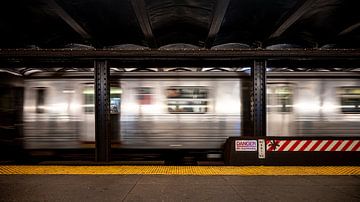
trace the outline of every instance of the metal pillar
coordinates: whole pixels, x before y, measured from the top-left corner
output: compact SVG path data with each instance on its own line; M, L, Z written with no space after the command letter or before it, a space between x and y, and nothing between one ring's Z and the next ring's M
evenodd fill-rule
M255 59L253 68L251 70L252 83L251 102L251 118L253 131L253 135L256 136L266 136L266 61L264 60L256 60Z
M97 60L94 62L95 84L95 130L96 152L96 161L106 162L110 161L111 140L110 131L110 87L110 83L109 79L110 75L110 71L106 60Z

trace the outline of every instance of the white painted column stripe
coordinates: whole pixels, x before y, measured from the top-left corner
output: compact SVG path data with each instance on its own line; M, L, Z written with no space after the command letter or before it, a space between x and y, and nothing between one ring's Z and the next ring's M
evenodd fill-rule
M328 141L329 140L323 140L325 141L321 141L321 143L316 147L314 151L320 151L323 147Z
M316 144L317 140L312 140L310 144L304 149L304 151L308 151Z
M294 150L295 151L299 151L302 146L306 143L306 140L302 140L299 144Z
M331 151L334 146L338 143L338 140L334 140L325 151Z

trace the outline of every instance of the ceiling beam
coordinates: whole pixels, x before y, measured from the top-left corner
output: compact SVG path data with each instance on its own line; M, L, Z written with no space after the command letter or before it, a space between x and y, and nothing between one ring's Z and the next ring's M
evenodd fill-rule
M98 49L100 50L75 50L53 49L0 49L0 63L6 61L12 63L12 64L21 63L21 61L27 61L31 63L45 62L61 62L67 62L75 66L77 62L82 62L91 61L95 59L104 59L121 62L122 63L130 62L145 63L152 63L159 66L161 62L174 63L174 62L201 63L207 61L211 63L222 62L237 62L247 60L259 59L278 60L292 60L321 61L321 62L338 60L353 61L360 62L360 50L356 49L308 49L272 50L262 49L240 50L224 50L222 51L210 50L126 50Z
M73 18L54 0L45 0L45 1L49 7L49 9L53 12L59 17L67 24L76 32L80 35L85 39L90 39L92 38L90 34Z
M352 24L352 25L348 27L343 30L338 34L339 36L347 34L351 32L360 27L360 22L356 22L358 23Z
M5 72L15 75L19 76L23 76L23 75L18 69L12 68L0 68L0 72Z
M219 31L224 18L228 7L229 5L230 0L217 0L216 5L213 12L212 19L209 29L209 32L206 40L204 45L206 49L207 48L210 48L212 45Z
M269 39L278 37L282 35L285 31L295 23L306 13L312 8L314 4L317 0L306 0L304 1L294 9L295 11L281 23L275 31L270 35Z
M137 18L137 20L142 31L146 41L147 41L149 47L152 48L157 48L156 40L155 39L152 29L151 24L146 7L145 1L143 0L131 0L131 3L134 11Z

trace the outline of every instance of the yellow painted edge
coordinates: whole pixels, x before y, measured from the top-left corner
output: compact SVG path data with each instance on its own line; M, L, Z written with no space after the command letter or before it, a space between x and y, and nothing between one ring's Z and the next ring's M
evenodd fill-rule
M98 175L103 174L110 175L108 174L125 175L360 175L360 166L283 166L46 166L24 165L19 166L9 165L0 166L0 175L25 174L29 175L34 174L40 175L55 174L75 174Z

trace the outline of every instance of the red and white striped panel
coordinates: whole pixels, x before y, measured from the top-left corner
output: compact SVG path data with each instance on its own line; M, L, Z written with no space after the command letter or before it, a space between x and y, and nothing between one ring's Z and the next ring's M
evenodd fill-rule
M309 152L318 151L332 151L330 152L337 151L360 151L360 140L266 140L266 150L270 152L295 151L293 152L300 151L311 151Z

